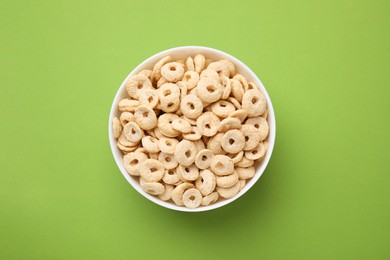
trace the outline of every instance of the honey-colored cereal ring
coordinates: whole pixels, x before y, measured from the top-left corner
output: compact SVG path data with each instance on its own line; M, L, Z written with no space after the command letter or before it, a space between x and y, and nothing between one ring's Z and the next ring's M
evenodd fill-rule
M214 203L218 200L219 196L218 192L214 192L204 197L203 198L201 204L203 206L207 206Z
M194 62L195 70L196 72L201 73L203 70L205 66L205 57L201 54L197 54L194 58Z
M254 177L255 173L255 167L253 166L249 166L251 167L242 168L244 167L236 167L236 172L237 172L240 179L249 179L253 177Z
M189 118L184 115L181 117L188 122L193 126L196 126L196 120L194 119Z
M232 93L233 97L237 99L240 103L241 102L245 91L244 92L244 87L242 85L238 80L232 79L231 78Z
M144 136L141 140L142 145L147 152L152 153L156 153L160 152L160 149L158 143L158 139L155 138L151 136Z
M134 146L126 146L122 145L118 140L117 143L116 142L118 148L124 153L127 154L127 153L135 151L138 147L138 145Z
M135 151L135 152L139 152L144 153L147 157L149 153L148 153L144 147L138 147Z
M143 163L146 159L147 161L147 157L144 153L138 152L131 152L126 155L124 155L123 160L124 167L127 172L131 175L134 176L138 176L140 175L139 168L142 162Z
M175 96L180 96L180 91L179 86L173 83L164 83L158 90L158 94L160 101L172 95Z
M211 150L207 149L203 149L198 152L195 159L195 165L200 169L205 169L209 168L211 161L211 160L214 156L214 154Z
M171 197L174 203L179 206L184 206L182 198L183 194L186 190L194 187L194 185L190 183L182 183L177 186L176 186L172 192L172 196Z
M178 173L182 181L195 181L199 176L199 169L193 164L189 166L178 165L177 172Z
M178 140L174 138L169 138L163 137L159 139L158 144L161 152L169 154L174 154L176 146L179 142Z
M123 130L125 138L131 142L132 142L136 143L140 141L144 135L143 131L142 130L138 125L137 123L133 122L129 122L129 123L125 125Z
M216 189L220 196L227 199L231 198L238 194L238 193L240 189L240 182L237 182L236 184L229 188L227 188L217 187Z
M213 172L214 173L219 176L223 176L232 174L234 170L234 165L232 161L232 159L225 155L215 155L212 159L210 164L210 168Z
M223 87L223 92L221 96L221 99L225 100L226 99L230 96L232 89L231 82L229 78L225 76L222 76L221 79L221 83Z
M245 145L245 138L241 131L240 131L236 129L232 129L234 130L230 130L225 133L221 140L221 145L224 150L229 153L237 153L243 150L243 149Z
M179 109L180 105L180 96L178 95L170 95L166 97L161 99L160 100L160 104L161 110L167 113L171 113L175 112Z
M245 151L254 149L259 143L261 141L260 138L260 134L258 130L252 125L249 124L245 124L241 126L241 132L243 133L245 140L245 145L243 149L245 150Z
M172 184L172 185L177 183L181 180L179 174L178 174L176 169L168 169L170 170L166 170L162 180L163 180L164 183L168 184Z
M165 84L170 83L168 80L163 77L161 77L157 82L156 86L158 89Z
M192 128L190 123L184 119L182 118L176 118L172 123L172 125L173 129L182 133L187 133L191 132Z
M197 150L197 152L202 150L206 148L204 143L203 140L200 139L192 142L194 143Z
M198 84L199 78L200 78L198 73L194 71L188 71L183 74L182 82L183 82L187 85L187 89L190 90L194 88Z
M158 121L157 127L162 134L168 137L176 137L181 134L179 131L174 130L172 126L172 122L176 119L180 117L175 114L170 113L166 113L159 116ZM156 136L157 134L155 130ZM159 136L156 137L160 138Z
M239 153L235 154L227 154L227 156L229 156L232 160L233 164L237 164L240 160L241 161L244 155L244 151L240 151Z
M251 160L255 160L259 159L264 156L267 150L267 146L266 142L260 142L257 147L252 150L248 151L245 152L245 157Z
M119 119L121 123L122 127L123 126L130 122L134 121L134 117L133 113L129 112L122 112Z
M169 62L162 66L161 71L161 75L170 82L176 82L182 79L184 72L184 66L182 63L176 62Z
M180 81L175 84L179 87L180 93L180 100L182 100L186 95L187 97L188 91L188 89L187 84L182 81Z
M183 98L180 103L180 107L183 114L185 116L190 119L197 118L200 116L203 110L203 105L201 100L197 96L193 95L190 94Z
M186 66L186 70L189 71L195 71L194 59L193 61L192 57L188 57L186 60L185 64Z
M252 89L245 92L243 97L242 100L242 108L248 111L248 117L261 116L259 115L263 114L266 108L266 98L260 91Z
M201 78L198 83L197 87L198 91L198 95L201 100L205 102L211 103L216 101L220 99L223 91L223 89L222 85L212 78L207 77L205 78Z
M231 187L237 183L239 179L239 176L237 172L235 170L232 174L225 176L217 176L216 179L216 183L218 187L226 188L230 188Z
M178 162L177 161L173 155L174 154L169 154L162 152L160 152L158 156L158 160L162 163L165 169L170 170L174 169L178 166Z
M202 196L200 192L196 189L194 188L190 188L192 189L187 189L183 194L182 199L183 203L187 208L191 208L191 209L199 207L202 201Z
M139 101L141 106L146 106L152 108L152 109L156 107L159 101L159 99L157 91L153 89L147 89L143 91L142 91L139 97Z
M238 109L240 110L237 110L231 113L228 117L235 118L239 119L242 123L244 121L248 114L248 111L247 111L243 109Z
M197 127L201 134L207 136L214 136L218 131L218 127L220 123L220 120L214 113L210 112L204 112L197 120Z
M234 164L238 167L242 167L244 168L252 166L254 164L254 160L251 160L247 158L245 156L236 164Z
M165 189L164 193L163 193L159 195L158 194L159 199L164 200L162 201L167 201L171 199L173 188L174 190L174 186L169 184L165 184Z
M241 83L244 88L244 90L247 90L248 88L248 84L246 79L243 75L239 74L237 74L232 78L236 80L237 80Z
M205 70L201 72L199 76L201 80L202 79L207 78L213 79L219 83L221 79L220 78L219 74L214 70L209 69L205 69Z
M207 148L211 150L214 154L226 154L226 152L222 149L221 142L222 138L224 134L222 133L218 133L218 134L211 138L207 144Z
M158 182L147 182L147 181L140 178L140 185L143 191L152 195L160 195L164 193L165 191L165 186L162 184Z
M144 70L143 70L137 73L138 75L142 75L150 79L151 79L152 73L154 71L146 69Z
M229 74L228 77L233 77L236 73L235 65L230 61L225 59L221 59L223 60L219 60L219 62L224 63L228 69L229 70Z
M174 154L176 159L181 165L188 166L194 163L197 151L195 146L194 143L189 141L185 139L181 140L176 146L176 148Z
M201 139L202 137L202 135L196 126L193 126L190 132L188 133L186 133L182 135L184 139L186 139L192 141L196 141Z
M267 121L267 120L262 117L258 116L260 117L256 117L248 118L245 123L245 124L249 125L253 125L258 131L260 137L260 141L262 141L268 136L269 130L269 125Z
M134 75L129 78L125 84L127 92L130 97L134 99L138 99L142 91L146 89L153 89L152 83L151 82L149 78L143 75Z
M129 99L125 98L125 99L120 100L118 104L118 109L123 112L124 111L130 112L134 112L137 107L138 107L139 103L139 101L137 100Z
M140 106L135 110L134 117L135 121L141 128L145 130L149 130L154 129L157 125L157 117L155 113L152 108L145 106Z
M195 186L202 194L202 195L206 196L213 192L216 186L216 178L214 174L209 170L204 170L200 172L200 176L199 177L195 182Z
M120 135L122 131L122 126L118 118L116 117L114 117L112 123L112 130L114 138L116 138L117 139Z
M211 111L218 116L224 118L228 117L229 115L235 111L235 108L233 104L227 101L223 100L219 100L211 105Z
M126 147L134 147L138 146L138 142L132 142L128 140L125 136L125 134L123 130L118 139L119 144Z
M145 181L150 182L157 182L161 180L164 175L165 171L165 170L162 163L155 159L148 159L144 161L139 165L139 171L140 175Z
M166 56L157 62L154 66L152 74L152 79L155 83L156 82L161 78L161 69L163 65L171 61L172 59L172 57L170 56Z
M210 69L215 71L221 76L225 76L229 77L230 75L230 71L226 65L225 63L217 61L218 62L212 62L208 65L207 69Z
M227 100L233 104L237 110L240 110L242 106L241 105L241 104L238 100L233 97L229 97L225 100Z
M218 129L219 132L225 132L232 129L240 129L241 127L241 122L239 119L230 117L229 118L225 118L225 119L221 121L219 126Z

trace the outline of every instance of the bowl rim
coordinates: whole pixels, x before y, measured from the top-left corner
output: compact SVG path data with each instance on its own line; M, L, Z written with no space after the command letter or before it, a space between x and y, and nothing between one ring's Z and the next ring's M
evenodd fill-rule
M207 211L219 208L231 203L241 197L250 189L254 186L263 174L270 160L273 151L276 138L276 123L275 114L272 102L268 93L260 79L247 65L237 58L223 51L209 47L189 45L191 46L180 46L167 49L154 54L148 58L144 60L129 73L125 78L116 93L110 109L108 127L109 141L112 154L117 165L123 176L132 187L147 199L165 208L185 212L200 212ZM242 190L232 198L228 199L224 199L208 206L201 206L194 209L187 208L183 206L178 206L171 202L167 202L160 199L143 191L138 182L134 177L130 176L124 168L123 163L123 156L117 147L116 140L113 136L112 131L112 122L113 118L117 112L117 106L120 99L125 88L125 84L128 78L145 68L147 64L154 60L158 61L160 59L168 55L176 56L171 53L181 52L179 51L199 53L206 53L210 52L221 58L227 59L233 62L236 67L241 67L245 72L244 74L248 74L252 80L256 83L266 98L267 102L268 116L267 120L269 124L268 149L264 158L256 168L255 176L248 181Z

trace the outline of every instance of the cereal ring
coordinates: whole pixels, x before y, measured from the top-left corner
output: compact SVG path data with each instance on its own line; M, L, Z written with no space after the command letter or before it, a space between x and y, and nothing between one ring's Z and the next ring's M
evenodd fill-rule
M176 146L176 148L174 154L176 159L181 165L188 166L194 163L197 151L195 146L194 143L184 139L183 140L179 142Z
M265 119L269 118L268 117L268 111L266 108L265 112L260 116L263 117Z
M180 99L183 99L186 95L187 97L188 89L187 84L181 81L180 81L175 84L179 87L180 93Z
M188 122L193 126L196 126L196 120L192 119L189 118L184 115L183 114L183 119L184 119Z
M171 199L173 188L174 190L174 186L173 185L165 184L165 189L164 193L163 193L158 196L160 200L167 201Z
M147 89L143 91L142 91L140 95L139 96L139 101L141 106L146 106L152 108L152 109L156 107L159 101L159 99L157 91L153 89Z
M225 100L226 99L230 96L232 89L231 82L229 78L224 76L222 76L221 79L221 83L223 87L223 92L221 96L221 99Z
M119 101L118 105L118 109L123 112L124 111L130 112L134 112L135 110L139 105L139 101L138 100L128 99L127 98Z
M191 94L186 96L181 100L180 105L180 107L184 116L191 119L196 118L200 116L203 110L203 105L201 101L197 96Z
M158 127L157 127L155 128L154 129L154 133L157 139L159 139L165 136L163 135Z
M186 190L194 187L194 185L190 183L182 183L177 186L176 186L172 192L172 194L171 198L175 204L179 206L184 206L182 198L183 194Z
M240 110L237 110L231 113L228 117L235 118L239 119L242 123L244 121L248 114L248 111L247 111L243 109L238 109Z
M176 96L180 96L180 91L179 86L173 83L164 83L158 90L158 94L160 101L172 95L176 97Z
M202 201L202 196L200 192L196 189L194 188L190 188L183 193L182 200L184 205L188 208L195 208L199 207Z
M241 109L241 105L239 101L233 97L228 97L227 100L231 102L235 107L238 111L239 110Z
M219 194L222 197L228 199L234 197L239 192L240 188L240 182L237 182L236 184L229 188L227 188L217 187L216 190Z
M163 137L160 140L159 138L158 144L161 152L169 154L174 154L176 146L179 142L179 141L173 138L169 138Z
M130 97L134 99L138 99L142 91L146 89L153 89L152 83L151 82L149 78L143 75L134 75L129 78L125 84L127 92Z
M161 78L161 69L163 65L171 61L172 59L172 57L171 56L167 56L163 58L155 64L153 70L152 75L152 79L155 83L156 82Z
M144 135L143 130L139 127L137 123L133 122L130 122L124 126L124 130L123 130L125 138L129 141L132 142L137 143L141 140Z
M190 123L182 118L176 118L172 123L172 125L173 129L182 133L187 133L191 132L192 128Z
M166 170L162 180L163 180L164 183L168 184L172 184L172 185L179 182L181 180L179 175L178 174L176 169L168 169L170 170Z
M134 117L135 121L142 129L146 130L150 130L156 127L157 125L157 117L155 113L152 108L144 106L140 106L135 110Z
M242 108L248 111L248 117L261 116L259 115L263 114L266 108L266 98L260 91L252 89L247 91L246 91L242 99Z
M119 135L118 141L120 144L121 145L127 147L134 147L138 146L138 142L132 142L128 140L125 136L125 134L123 130L120 136Z
M122 127L123 126L130 122L134 121L134 117L133 113L129 112L122 112L119 119L121 123Z
M116 138L117 139L120 135L122 131L122 126L118 118L116 117L114 117L112 123L112 130L114 138Z
M236 167L236 172L237 172L240 179L249 179L253 177L254 177L255 173L255 167L253 166L251 166L249 167L244 168L240 167Z
M214 136L218 131L218 127L220 123L220 120L214 113L210 112L204 112L197 120L197 127L201 134L207 136Z
M192 57L188 57L185 62L187 72L188 71L193 71L195 70L194 59L193 61Z
M260 142L257 147L252 150L248 151L245 152L245 157L251 160L256 160L264 156L267 150L267 143L265 142Z
M247 88L248 90L248 84L246 79L243 75L239 74L237 74L232 78L239 81L246 91Z
M195 182L195 186L202 194L202 195L206 196L213 192L216 186L216 178L214 174L209 170L204 170L200 172L200 176L199 177Z
M174 169L178 166L178 162L177 161L172 154L169 154L162 152L158 154L158 160L162 163L165 169L170 170Z
M228 60L222 59L223 60L219 60L219 62L224 63L228 69L229 70L229 74L228 77L233 77L236 73L235 66L232 62Z
M134 151L136 152L145 153L143 154L148 155L148 153L144 147L139 147Z
M259 143L261 141L260 138L260 133L253 125L245 124L241 126L241 132L243 133L245 140L245 145L243 149L245 150L245 151L254 149Z
M229 175L233 173L234 169L234 165L232 161L232 159L225 155L216 155L211 159L210 168L216 175L220 176Z
M212 157L214 157L214 153L211 150L207 149L203 149L198 152L195 159L195 165L200 169L205 169L209 168L211 161Z
M143 163L146 159L147 161L147 157L144 153L138 152L131 152L129 153L123 157L123 162L125 170L131 175L134 176L138 176L140 175L139 168L142 162Z
M194 58L194 62L195 70L196 72L201 73L202 69L203 70L205 66L205 57L203 55L199 54L197 54Z
M195 181L199 176L199 169L193 164L189 166L178 165L177 172L178 173L182 181Z
M224 100L221 100L216 102L211 105L211 111L218 116L224 118L228 117L229 115L235 111L235 108L233 104L229 102Z
M241 131L240 131L236 129L232 129L234 130L230 130L225 133L221 140L221 145L224 150L229 153L237 153L243 150L243 149L245 145L245 138Z
M227 156L229 156L232 160L233 164L235 164L242 160L242 159L244 155L244 151L240 151L239 153L235 154L227 154Z
M216 183L218 187L227 188L231 187L237 183L239 179L239 176L237 172L235 170L233 173L227 176L217 176L216 179Z
M241 127L241 121L239 119L230 117L231 118L226 118L223 120L221 122L218 128L218 131L221 132L225 132L231 129L240 129Z
M232 79L231 80L232 91L233 97L234 97L240 102L241 102L245 91L244 92L244 87L242 85L238 80Z
M214 192L210 194L204 197L203 197L201 205L206 206L210 205L210 204L214 203L218 200L219 196L218 192Z
M166 113L159 116L157 126L160 132L164 135L168 137L176 137L181 134L179 131L174 130L172 126L172 122L176 119L180 117L175 114L170 113ZM158 134L155 131L156 135ZM159 136L156 137L160 138Z
M262 141L268 136L269 130L269 125L267 121L267 120L262 117L251 117L253 118L248 118L245 123L247 125L252 125L257 129L260 136L260 140L258 141Z
M157 82L156 87L159 88L163 85L167 83L169 83L169 81L163 77L161 77Z
M245 168L253 165L254 164L254 160L251 160L245 157L245 156L236 164L235 164L236 166Z
M152 195L160 195L164 193L165 191L165 186L162 184L158 182L148 182L140 178L140 185L143 191Z
M147 152L152 153L156 153L160 152L160 149L158 143L158 139L155 138L151 136L144 136L141 141L142 145L145 149Z
M205 70L200 73L200 79L209 78L213 79L219 83L220 81L220 77L218 73L214 70L208 69Z
M194 88L197 84L199 80L200 77L198 73L194 71L187 71L186 73L185 71L182 81L183 82L187 85L187 89L190 90Z
M194 143L197 150L197 152L202 150L206 148L204 143L202 139L201 141L200 139L192 142Z
M197 88L199 97L202 101L211 103L216 101L220 99L223 91L223 89L222 85L212 78L206 77L207 78L202 78L199 80Z
M169 62L162 66L161 71L161 75L170 82L176 82L183 78L184 70L184 65L178 62Z
M230 76L230 72L228 68L225 63L217 61L218 62L212 62L208 65L207 69L210 69L215 71L221 76L225 76L229 77Z
M221 142L222 138L224 134L222 133L218 133L218 134L211 138L207 144L207 148L211 150L214 154L226 154L226 152L222 149Z
M241 190L245 187L246 183L246 180L241 179L239 180L240 186L239 190Z
M202 138L202 134L200 132L197 127L193 126L191 130L191 132L183 134L183 138L191 141L196 141L201 139Z
M157 182L161 180L164 175L165 171L165 170L162 163L157 160L153 159L148 159L144 161L139 165L139 171L140 175L145 181L150 182Z
M117 143L116 142L118 148L125 154L127 154L134 151L138 148L138 145L134 146L126 146L122 145L118 140Z
M189 93L190 95L194 95L198 97L198 88L196 87L192 89L191 89Z
M172 113L178 110L180 106L180 96L178 95L171 95L167 97L160 100L160 102L161 110L167 113Z
M142 75L150 79L151 79L152 73L154 71L146 69L144 70L143 70L137 73L138 75Z

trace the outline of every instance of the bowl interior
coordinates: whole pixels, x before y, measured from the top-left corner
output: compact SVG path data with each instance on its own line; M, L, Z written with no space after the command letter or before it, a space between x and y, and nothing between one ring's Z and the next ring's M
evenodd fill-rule
M204 211L214 209L225 205L237 199L251 188L261 176L265 169L270 159L274 146L276 129L275 128L275 116L271 100L267 92L259 78L243 63L234 57L228 54L218 50L206 47L194 46L186 46L169 49L158 53L147 59L134 69L125 79L119 89L114 99L111 109L109 121L109 137L111 149L116 162L123 175L130 184L141 194L148 199L161 206L175 210L191 212ZM203 206L193 209L178 206L171 202L165 202L147 193L142 190L136 177L130 176L125 169L123 165L123 153L117 148L115 138L113 137L111 125L112 119L119 116L118 104L121 99L128 97L125 86L125 83L128 78L144 69L153 69L154 64L164 57L170 55L176 59L181 58L185 58L189 56L194 56L197 54L202 54L206 57L214 60L225 59L232 61L236 67L236 71L246 77L250 81L254 82L260 89L265 96L267 101L268 117L267 121L268 121L270 129L267 139L268 143L268 150L263 160L255 164L256 172L255 176L247 182L245 186L237 195L232 198L222 200L208 206Z

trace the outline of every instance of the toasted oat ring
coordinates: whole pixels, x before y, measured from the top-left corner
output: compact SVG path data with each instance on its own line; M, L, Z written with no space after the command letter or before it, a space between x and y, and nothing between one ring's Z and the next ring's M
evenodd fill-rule
M125 134L123 130L118 139L119 144L126 147L134 147L138 146L138 142L132 142L128 140L125 136Z
M197 84L200 78L198 73L194 71L187 71L186 73L185 71L183 78L182 77L182 82L183 82L187 85L187 89L190 90L194 88Z
M172 57L170 56L166 56L157 62L154 66L152 74L152 79L155 83L156 82L161 78L161 69L163 65L171 61L172 59Z
M188 91L188 89L187 84L182 81L179 81L175 84L179 87L180 93L180 99L183 99L186 95L187 97Z
M171 113L175 112L179 109L180 105L180 96L178 95L170 95L166 97L161 99L160 100L160 104L161 110L167 113Z
M218 73L214 70L208 69L206 69L200 73L200 79L207 78L209 78L213 79L219 83L220 81L220 77Z
M239 182L240 186L239 190L241 191L245 186L246 184L246 180L242 179L240 179Z
M245 91L244 92L244 87L242 85L238 80L232 79L231 78L232 91L233 97L234 97L240 102L241 102Z
M237 182L236 184L229 188L227 188L217 187L216 189L220 196L227 199L234 197L239 192L240 188L240 182Z
M202 150L206 148L204 143L203 140L200 139L192 142L194 143L197 150L197 152Z
M182 198L183 194L186 190L194 187L194 185L193 184L184 182L175 187L173 191L172 190L172 195L171 197L174 203L179 206L184 206Z
M184 66L182 63L176 62L169 62L162 66L161 71L161 75L170 82L176 82L183 78L184 70Z
M146 70L142 70L136 74L141 75L142 75L150 79L151 79L151 76L153 71L148 69L144 69Z
M210 194L204 197L203 197L201 205L206 206L210 205L210 204L214 203L218 200L219 196L218 192L214 192Z
M174 138L169 138L163 137L159 139L158 144L161 152L169 154L174 154L176 146L179 142L178 140Z
M204 69L205 65L205 57L203 55L199 54L197 54L194 58L194 63L195 71L199 73Z
M211 111L218 116L224 118L228 117L229 115L235 111L235 108L233 104L227 101L223 100L219 100L211 105Z
M221 62L225 64L228 69L230 73L229 73L228 77L233 77L236 73L235 66L232 62L228 60L223 59L218 61Z
M240 129L241 127L241 121L239 119L230 117L231 118L226 118L223 120L221 122L218 128L218 131L221 132L225 132L232 129Z
M221 99L225 100L226 99L230 96L232 89L231 82L229 78L225 76L222 76L221 79L221 83L223 87L223 92L221 96Z
M140 179L140 185L143 191L152 195L160 195L164 193L165 191L165 186L162 184L158 182L149 182L141 178Z
M155 113L152 108L145 106L140 106L135 110L134 117L135 121L142 129L146 130L150 130L156 127L157 125L157 117Z
M229 77L230 75L230 71L226 64L226 63L221 62L217 61L218 62L212 62L208 65L207 69L210 69L215 71L221 76L225 76Z
M134 112L135 110L139 105L139 101L137 100L129 99L125 98L125 99L120 100L118 104L118 108L121 112L125 111L130 112Z
M153 109L154 108L156 107L159 101L159 99L157 91L153 89L147 89L143 91L142 91L140 95L139 96L140 105L143 106L147 106Z
M223 91L223 89L222 85L212 78L207 77L199 80L197 88L198 95L201 100L205 102L211 103L216 101L220 99Z
M202 135L196 126L192 126L192 128L190 132L189 133L185 133L185 135L183 132L183 138L191 141L196 141L201 139L202 137Z
M254 149L259 143L261 141L260 138L260 133L253 125L247 124L245 124L241 126L241 132L243 133L245 140L245 145L243 149L245 151Z
M197 120L197 127L201 134L207 136L214 136L218 131L218 127L220 123L220 120L214 113L210 112L204 112Z
M236 167L236 172L237 172L240 179L249 179L253 177L254 177L256 171L254 166L249 166L251 167L242 168L244 167Z
M157 182L161 180L164 175L165 171L165 170L162 163L157 160L153 159L147 159L140 164L139 169L140 175L145 181L150 182Z
M122 127L123 126L130 122L134 121L134 117L133 113L129 112L122 112L119 119L121 123Z
M173 129L182 133L187 133L191 132L192 128L190 123L184 119L180 118L176 118L172 123L172 125Z
M240 110L242 106L241 105L241 104L238 100L233 97L229 97L225 100L227 100L233 104L237 110Z
M122 126L118 118L116 117L114 117L112 123L112 130L114 138L116 138L117 139L120 135L122 131Z
M260 117L256 117L248 118L245 123L245 124L249 125L253 125L258 131L260 136L260 141L262 141L268 136L269 130L269 125L267 121L267 120L262 117L258 116Z
M181 134L179 131L174 130L172 126L172 122L176 119L180 117L175 114L170 113L167 113L160 115L158 119L157 129L164 135L168 137L176 137ZM158 134L155 131L156 135ZM159 136L156 137L160 138Z
M237 183L239 179L239 176L237 172L235 170L232 174L225 176L217 176L216 179L216 183L218 187L227 188L231 187Z
M244 88L244 90L247 90L248 88L248 84L246 79L243 75L239 74L237 74L232 78L236 80L237 80L241 83Z
M245 145L245 138L241 131L240 131L236 129L232 129L234 130L230 130L225 133L221 140L221 145L224 150L229 153L237 153L243 150L243 149Z
M199 207L202 201L202 197L201 192L194 188L190 188L183 193L182 200L184 205L188 208L195 208Z
M205 169L209 168L211 161L211 160L214 155L214 154L211 150L207 149L202 149L204 150L199 150L199 151L196 156L195 161L195 165L200 169Z
M143 163L146 159L147 161L147 157L144 153L138 152L131 152L126 155L124 155L123 160L124 167L127 172L131 175L134 176L138 176L140 175L139 168L142 162Z
M260 142L257 147L252 150L248 151L245 152L245 157L251 160L256 160L264 156L267 150L267 142Z
M207 148L211 150L215 154L226 154L226 152L222 149L221 142L222 138L224 134L223 133L219 133L217 134L211 138L207 144Z
M265 96L258 90L252 89L245 92L243 97L242 100L242 108L248 111L248 117L261 116L259 115L263 114L266 109L266 100Z
M188 166L194 163L197 151L195 146L194 143L184 139L183 140L179 142L176 146L176 148L174 154L176 159L181 165Z
M163 153L165 152L160 152L158 156L158 160L162 163L165 169L169 170L174 169L178 166L178 162L177 161L173 155L174 154Z
M127 92L131 98L138 99L142 91L146 89L153 89L152 83L151 82L149 78L143 75L134 75L129 78L126 83L126 88Z
M231 158L225 155L216 155L211 159L210 168L213 172L214 173L219 176L229 175L233 173L234 169L234 165Z
M169 184L165 184L165 189L164 193L163 193L159 195L158 194L159 199L164 200L162 201L167 201L171 199L173 188L174 190L174 186Z
M193 164L189 166L178 165L177 172L183 181L195 181L199 176L199 169Z
M163 77L162 77L157 81L156 85L158 89L165 84L170 83L168 80Z
M196 126L196 120L194 119L189 118L184 115L181 117L188 122L193 126Z
M248 111L247 111L243 109L238 109L240 110L237 110L231 113L228 117L235 118L239 119L242 123L244 121L248 114Z
M239 153L235 154L227 154L227 156L229 156L232 160L233 164L237 164L240 160L241 161L244 155L244 151L240 151Z
M200 172L200 176L199 177L195 182L195 186L202 194L202 195L206 196L213 192L216 186L216 178L214 174L209 170L204 170Z
M116 142L118 148L125 154L135 151L139 146L138 145L134 146L126 146L122 145L118 140L117 143Z
M168 169L170 170L166 170L162 179L164 183L169 184L173 184L177 183L181 180L179 174L177 173L177 169Z
M193 61L192 57L188 57L185 62L187 72L188 71L195 71L194 59Z
M186 96L181 100L180 105L181 110L184 116L191 119L199 117L202 113L203 109L203 105L201 100L195 95L194 95L191 94Z
M158 94L160 101L172 95L176 96L180 96L180 91L179 86L173 83L164 83L158 90Z
M151 136L147 135L148 136L144 136L141 140L142 145L147 152L152 153L156 153L160 152L160 149L158 144L158 140L155 138Z
M253 165L254 164L254 160L251 160L247 158L245 156L236 164L234 164L238 167L242 167L245 168Z
M144 135L143 130L139 127L137 123L133 122L129 122L124 126L124 130L123 130L125 138L131 142L137 143L141 140Z

